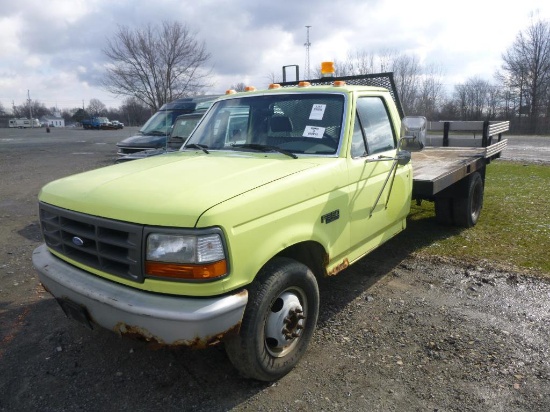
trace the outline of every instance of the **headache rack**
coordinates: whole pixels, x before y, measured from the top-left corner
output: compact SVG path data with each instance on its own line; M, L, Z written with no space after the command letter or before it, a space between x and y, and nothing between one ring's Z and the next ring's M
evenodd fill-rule
M393 72L385 72L383 73L376 73L360 75L333 77L330 76L317 79L303 80L308 82L312 85L330 85L335 81L345 81L348 85L371 86L384 88L388 90L394 101L398 110L400 117L403 118L404 114L403 108L399 99L393 76ZM286 67L296 67L296 78L299 78L299 71L297 66L283 66L283 82L279 84L283 87L295 86L299 84L300 80L292 81L286 81Z

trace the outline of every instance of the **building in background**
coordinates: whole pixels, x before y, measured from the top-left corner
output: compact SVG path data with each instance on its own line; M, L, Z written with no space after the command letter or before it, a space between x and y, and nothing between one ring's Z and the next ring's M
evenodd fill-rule
M55 112L53 116L51 115L47 115L40 117L40 124L44 126L55 127L65 127L65 121L64 119L59 112Z

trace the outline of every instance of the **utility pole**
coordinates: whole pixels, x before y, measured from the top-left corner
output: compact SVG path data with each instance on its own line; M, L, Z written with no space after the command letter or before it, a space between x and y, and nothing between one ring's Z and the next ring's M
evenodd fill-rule
M31 100L30 96L30 92L28 89L28 103L30 116L31 128L34 128L33 116L32 111Z
M309 52L311 44L309 40L309 29L313 26L308 25L304 27L306 27L307 31L306 43L304 45L306 48L306 58L305 69L306 79L310 79L310 59Z

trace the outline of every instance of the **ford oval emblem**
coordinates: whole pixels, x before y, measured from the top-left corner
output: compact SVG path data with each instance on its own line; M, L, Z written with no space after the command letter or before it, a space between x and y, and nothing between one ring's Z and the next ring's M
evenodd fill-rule
M79 237L75 236L72 239L72 243L77 246L82 246L84 245L84 241Z

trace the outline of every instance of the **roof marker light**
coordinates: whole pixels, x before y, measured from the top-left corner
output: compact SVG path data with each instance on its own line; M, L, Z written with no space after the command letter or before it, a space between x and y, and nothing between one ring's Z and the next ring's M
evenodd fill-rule
M228 95L235 94L237 93L236 90L232 89L227 89L229 90L226 90L225 94Z
M298 87L310 87L311 85L311 83L306 81L300 81L298 85Z
M271 89L278 89L282 87L281 85L276 83L271 83L273 84L270 84L268 88Z
M246 86L245 89L246 92L256 91L257 89L253 86Z
M329 61L327 62L322 62L321 65L321 73L322 77L334 77L335 73L334 62Z
M334 87L341 87L346 85L346 82L342 80L336 80L338 81L334 81L333 84Z

